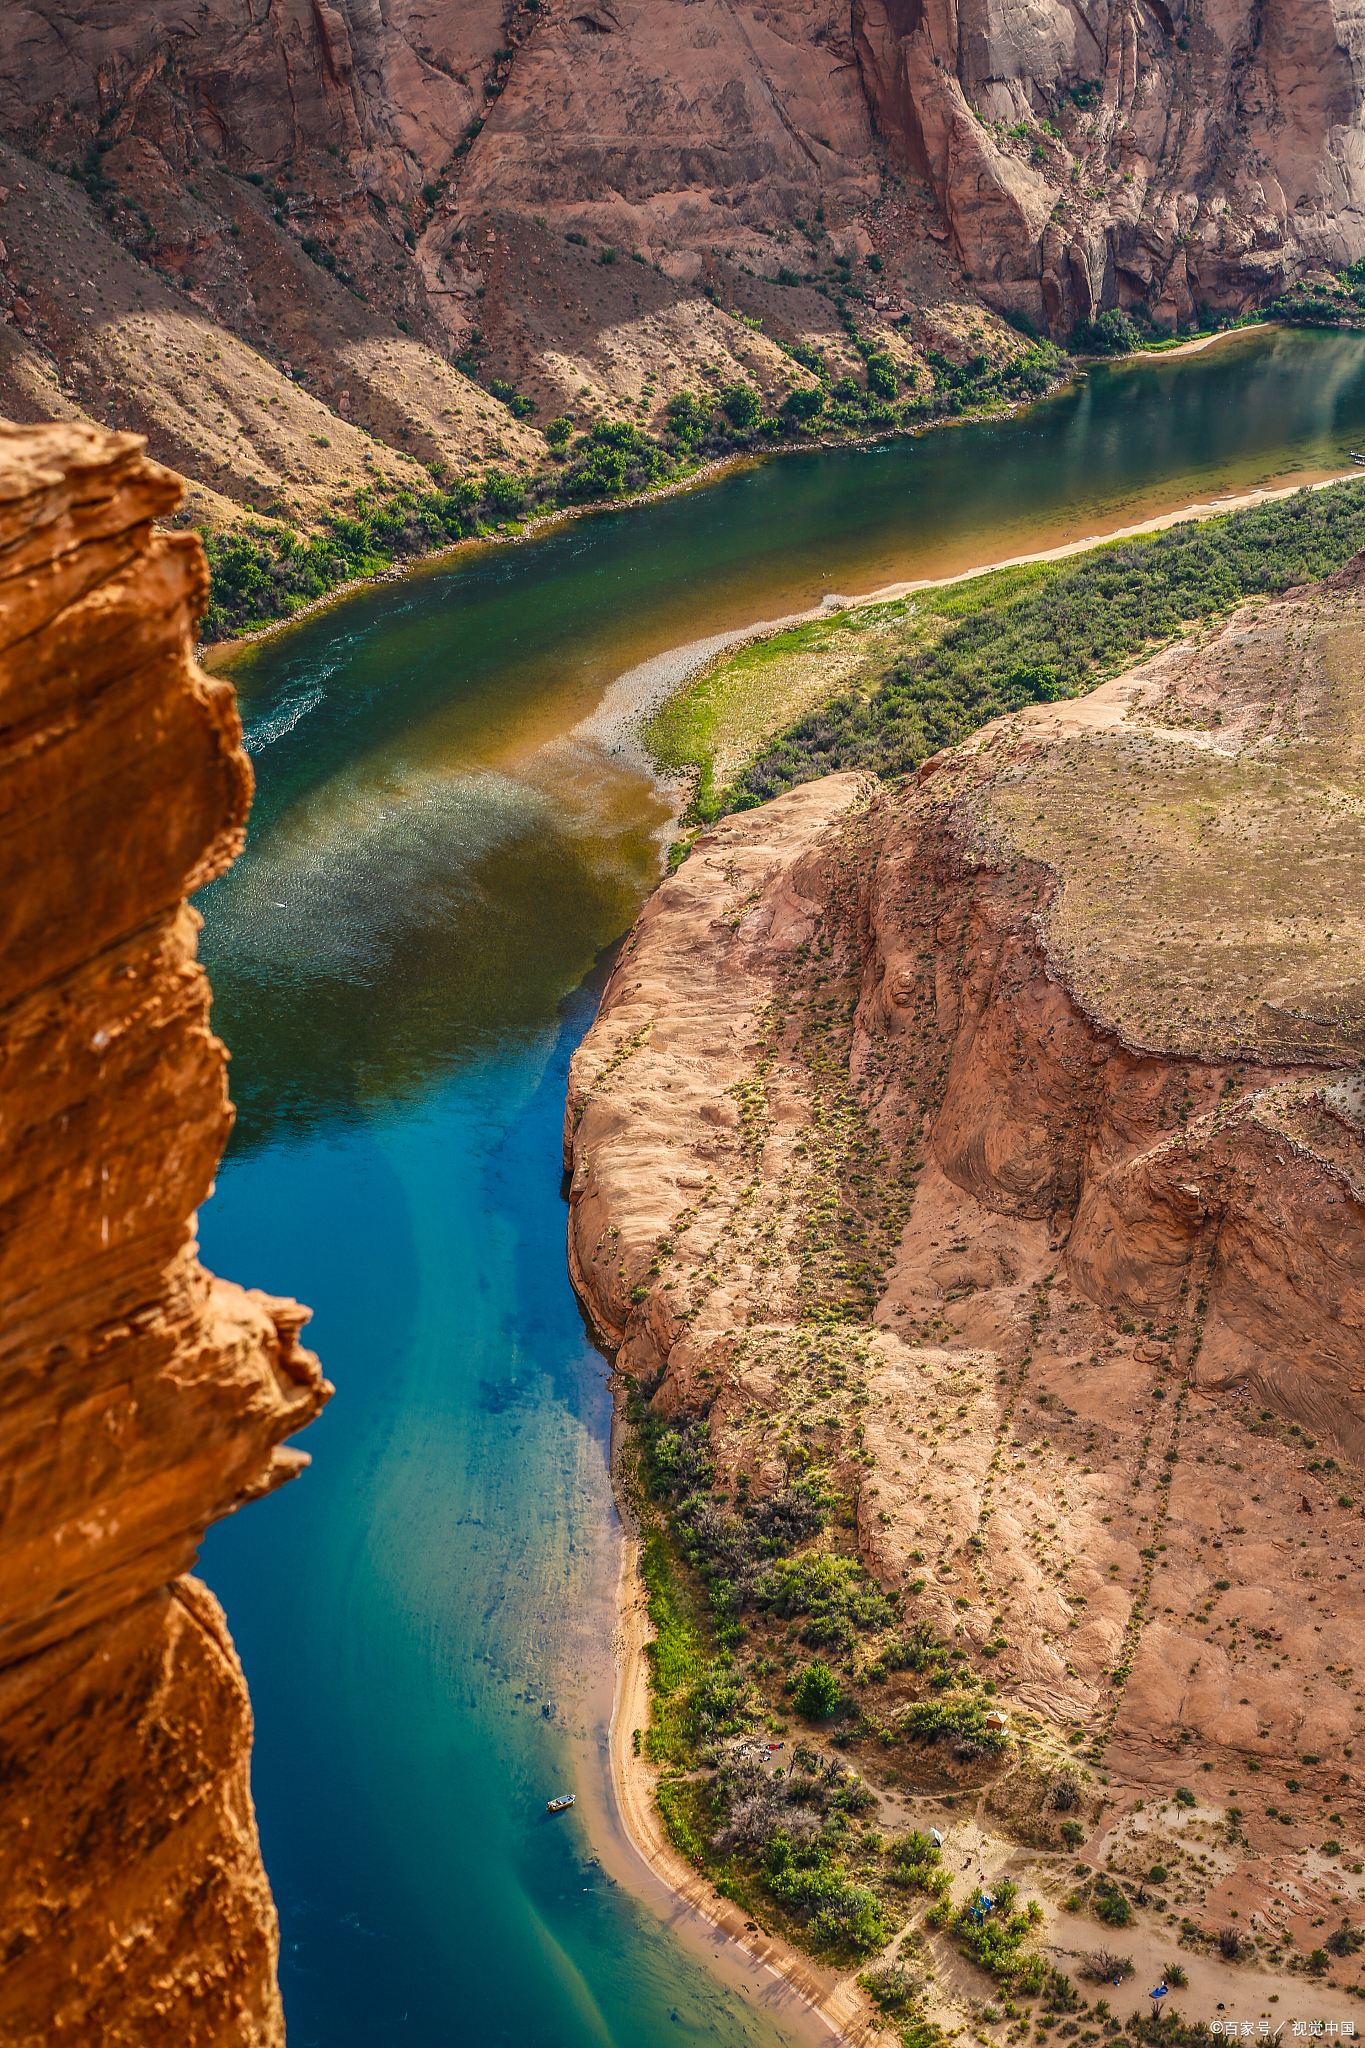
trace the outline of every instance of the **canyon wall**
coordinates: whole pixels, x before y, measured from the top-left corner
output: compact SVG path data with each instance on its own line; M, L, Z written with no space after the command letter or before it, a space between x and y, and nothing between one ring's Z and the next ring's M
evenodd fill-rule
M0 1225L0 2032L6 2043L282 2043L275 1914L261 1863L249 1786L251 1706L221 1608L187 1572L207 1524L286 1481L308 1460L284 1441L316 1416L332 1390L299 1338L307 1309L213 1277L197 1261L194 1229L231 1125L224 1049L208 1027L210 988L196 960L197 914L185 900L240 852L252 785L231 689L197 669L189 650L208 584L199 540L157 534L153 522L178 504L179 481L143 456L139 440L78 426L0 427Z
M421 462L548 461L541 429L584 399L662 431L667 400L721 362L728 375L773 341L840 349L837 296L849 293L863 335L971 361L982 304L1065 341L1078 323L1120 306L1164 328L1265 303L1300 276L1365 254L1362 0L873 0L646 7L635 1L286 0L263 11L225 0L74 10L56 0L23 0L0 13L0 139L0 210L0 304L0 400L17 418L68 407L142 429L202 486L199 509L230 524L233 504L286 504L311 523L366 456L355 425ZM253 350L264 403L282 407L302 382L319 410L290 441L242 405L233 342ZM512 384L531 409L489 414L492 379ZM744 315L756 340L711 317L715 306ZM166 345L125 348L130 330ZM934 317L967 305L968 326Z
M1027 7L1000 8L984 0L855 0L854 14L865 81L880 128L924 167L967 270L991 300L1019 308L1057 333L1109 306L1146 306L1167 327L1200 311L1250 305L1307 267L1353 261L1365 250L1365 151L1362 147L1362 12L1356 0L1173 0L1032 1Z

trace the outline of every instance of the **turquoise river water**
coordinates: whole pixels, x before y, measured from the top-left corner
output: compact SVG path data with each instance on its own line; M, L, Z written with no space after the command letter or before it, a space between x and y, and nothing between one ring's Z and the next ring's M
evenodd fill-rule
M524 545L471 551L343 603L231 659L259 788L245 857L201 898L217 1028L230 1047L238 1123L200 1234L213 1269L314 1304L313 1340L339 1391L305 1442L315 1461L301 1480L209 1534L201 1569L225 1602L256 1705L254 1785L266 1861L281 1914L282 1982L292 2048L436 2048L436 2044L773 2044L822 2038L811 2017L774 1978L669 1904L633 1859L611 1811L604 1761L619 1537L607 1478L608 1388L565 1277L560 1142L566 1062L590 1020L610 954L657 875L668 807L638 770L576 730L614 680L665 649L843 593L954 570L1121 526L1209 495L1336 472L1365 438L1365 341L1273 331L1239 338L1200 355L1104 368L1024 415L861 450L784 457L637 510L582 519ZM545 1798L576 1788L579 1807L549 1822Z

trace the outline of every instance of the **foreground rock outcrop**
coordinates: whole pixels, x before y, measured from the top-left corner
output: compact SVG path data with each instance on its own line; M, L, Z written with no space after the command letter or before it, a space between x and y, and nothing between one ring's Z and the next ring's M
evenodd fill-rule
M75 427L0 428L0 1211L0 2032L5 2042L281 2043L276 1920L260 1859L249 1786L250 1704L222 1610L187 1571L206 1525L288 1479L308 1460L283 1442L316 1416L332 1390L299 1338L308 1310L215 1278L198 1263L193 1229L231 1125L223 1048L208 1028L209 985L194 956L199 919L185 900L240 851L252 784L231 689L198 671L188 651L208 585L199 542L156 534L152 522L176 506L180 486L129 438Z
M851 775L810 784L709 831L642 913L572 1068L565 1132L571 1274L602 1342L663 1412L707 1417L720 1496L752 1504L810 1472L849 1506L861 1560L910 1617L938 1631L970 1683L999 1685L1048 1747L1067 1736L1107 1771L1116 1813L1091 1816L1088 1853L1140 1878L1158 1849L1177 1902L1212 1930L1234 1902L1306 1940L1365 1832L1350 1756L1365 1706L1362 1481L1365 1447L1365 954L1357 809L1365 696L1365 614L1356 565L1334 584L1243 611L1080 700L1001 720L893 794ZM870 1738L864 1768L882 1774L922 1683L871 1648L846 1666ZM1143 1803L1196 1783L1203 1826L1248 1797L1212 1859L1183 1866ZM952 1789L953 1772L921 1759L911 1781ZM1042 1844L1049 1828L1033 1808L1008 1821ZM1305 1800L1333 1809L1323 1850Z

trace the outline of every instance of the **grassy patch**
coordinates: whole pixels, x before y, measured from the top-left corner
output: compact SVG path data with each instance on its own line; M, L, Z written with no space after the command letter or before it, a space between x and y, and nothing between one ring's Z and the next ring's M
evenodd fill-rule
M697 1869L706 1869L710 1860L709 1838L714 1821L710 1796L705 1786L697 1781L677 1778L663 1778L656 1788L656 1804L671 1844Z

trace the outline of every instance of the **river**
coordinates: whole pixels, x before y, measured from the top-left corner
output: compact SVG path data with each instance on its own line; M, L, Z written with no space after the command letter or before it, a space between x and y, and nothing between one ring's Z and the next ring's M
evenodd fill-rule
M940 574L1118 527L1211 495L1335 472L1365 437L1365 339L1276 331L1243 335L1198 356L1107 366L1025 414L865 449L784 456L642 508L574 521L524 545L478 548L351 599L229 660L259 781L246 854L202 899L203 944L240 1117L200 1233L214 1270L312 1303L314 1341L339 1392L304 1442L315 1462L301 1480L209 1533L200 1568L225 1602L256 1706L254 1782L264 1853L281 1915L281 1977L292 2048L460 2044L794 2043L819 2037L789 1993L734 1952L718 1961L695 1921L671 1926L601 1813L610 1634L619 1540L605 1467L610 1398L565 1275L560 1137L567 1058L590 1021L608 957L657 875L668 806L637 768L577 731L621 673L676 645L892 581ZM545 1798L577 1787L579 1808L548 1821Z

